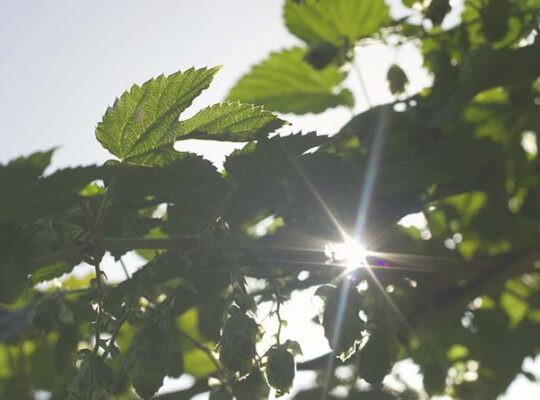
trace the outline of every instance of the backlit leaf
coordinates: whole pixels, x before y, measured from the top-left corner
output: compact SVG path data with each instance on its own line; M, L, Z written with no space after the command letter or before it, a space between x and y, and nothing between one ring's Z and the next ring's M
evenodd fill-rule
M107 111L96 129L96 136L103 146L119 159L128 161L135 160L139 163L148 163L152 158L152 154L161 147L172 147L176 137L172 126L177 122L180 115L204 89L209 86L218 68L204 68L196 70L192 68L182 72L178 72L168 76L163 75L145 82L142 86L134 85L129 91L124 93Z
M351 45L361 38L369 36L378 31L378 29L389 21L389 9L383 0L374 0L370 1L360 0L306 0L301 2L290 0L286 0L284 12L285 23L290 32L308 43L319 42L325 42L340 46L344 41Z
M317 70L303 60L307 50L299 48L292 48L276 53L272 53L268 58L252 68L250 72L243 76L231 90L229 94L229 100L234 100L261 105L270 110L285 113L303 114L308 113L319 113L329 108L340 106L351 106L355 103L352 94L348 89L339 90L337 86L345 79L346 74L340 71L336 67L330 66L322 70Z
M174 128L177 138L192 138L234 141L248 141L263 137L283 125L284 121L277 118L271 113L260 107L253 106L236 102L228 102L213 105L202 110L193 117L187 120L177 123Z

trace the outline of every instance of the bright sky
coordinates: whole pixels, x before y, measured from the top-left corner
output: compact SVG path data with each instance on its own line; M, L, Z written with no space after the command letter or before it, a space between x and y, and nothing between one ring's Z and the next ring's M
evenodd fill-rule
M94 129L109 104L134 83L141 83L152 77L191 67L224 65L213 85L194 104L193 110L221 100L240 75L270 52L299 43L285 29L281 19L282 0L196 0L114 0L75 1L71 0L1 0L0 9L0 162L5 162L20 155L59 146L52 168L104 162L109 157L94 138ZM398 52L381 47L358 50L358 59L372 103L376 104L391 100L385 81L386 68L393 62L398 62L410 76L412 93L429 84L430 79L421 68L421 58L413 46L405 46ZM306 359L325 352L327 347L320 328L306 329L306 325L320 305L310 295L293 298L294 307L285 307L284 312L291 322L284 333L303 342ZM321 116L285 117L293 123L292 130L316 130L320 133L333 133L351 117L351 111L343 108L330 111ZM192 142L182 147L203 153L219 166L230 146ZM513 385L506 399L527 399L540 398L540 389L536 389L523 378ZM351 76L348 83L357 96L357 111L368 106L355 76Z

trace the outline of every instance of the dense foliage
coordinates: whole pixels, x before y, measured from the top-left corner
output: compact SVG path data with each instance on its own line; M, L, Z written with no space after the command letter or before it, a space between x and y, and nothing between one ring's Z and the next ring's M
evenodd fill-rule
M103 165L63 169L45 174L54 150L24 156L0 167L0 324L0 399L31 399L38 390L49 392L53 399L131 399L154 397L165 377L194 376L194 386L159 399L185 399L210 390L210 399L267 399L270 387L278 397L294 388L295 369L318 371L317 386L297 393L294 399L418 399L444 394L457 399L494 399L520 374L535 376L521 369L524 358L537 355L540 348L540 158L536 156L540 130L540 52L538 0L467 0L456 24L444 23L452 9L448 0L403 0L409 17L393 19L384 0L286 0L284 7L284 24L303 44L271 54L238 80L224 103L211 105L185 120L181 115L211 82L218 68L190 69L135 85L108 108L96 130L96 138L115 158ZM323 132L272 134L286 122L271 112L305 114L354 104L354 94L343 85L354 64L356 48L375 42L398 48L406 42L419 45L433 86L409 97L407 73L397 64L388 67L388 83L396 102L375 106L355 116L332 137ZM333 353L297 364L301 344L283 337L280 309L293 292L318 287L316 295L325 302L319 320ZM200 156L175 150L174 143L187 139L247 142L226 158L222 172ZM134 250L147 264L118 284L112 284L102 272L102 258L109 252L117 261ZM398 360L411 359L421 368L425 394L404 386L390 388L384 379ZM358 238L368 248L367 259L352 269L322 251L325 244L345 241ZM56 285L35 286L63 275L82 262L92 265L96 273L88 277L69 276ZM279 330L263 332L257 308L272 302L272 318L279 320ZM421 212L427 220L425 228L405 227L396 223L405 215ZM260 348L261 336L275 336L270 348ZM346 378L334 371L339 365L350 370ZM255 229L262 220L269 229Z

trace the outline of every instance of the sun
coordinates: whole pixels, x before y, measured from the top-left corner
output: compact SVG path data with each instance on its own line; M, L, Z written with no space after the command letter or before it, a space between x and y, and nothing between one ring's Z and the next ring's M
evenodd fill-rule
M367 266L367 250L360 242L352 238L348 237L342 243L329 243L325 245L325 255L333 260L343 264L348 269L353 269L365 267Z

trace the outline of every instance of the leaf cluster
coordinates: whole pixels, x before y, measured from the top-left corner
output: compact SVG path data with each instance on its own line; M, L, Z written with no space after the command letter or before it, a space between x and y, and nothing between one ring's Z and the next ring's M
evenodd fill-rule
M538 154L540 127L540 43L538 39L538 0L467 1L456 26L445 27L452 4L446 0L404 1L411 17L393 18L383 0L287 0L284 5L284 26L302 42L295 47L274 52L239 79L224 102L208 106L186 118L186 110L211 83L219 68L193 68L151 79L126 91L107 109L96 129L96 138L114 158L103 165L47 171L54 150L35 153L0 166L0 237L0 398L26 399L39 389L49 392L52 399L174 398L156 394L167 377L194 376L194 386L171 395L181 399L209 391L212 399L267 399L271 390L279 396L293 392L296 370L317 370L316 386L293 394L295 399L327 398L332 399L411 399L444 394L450 398L496 398L521 373L525 357L537 356L540 345L540 276L538 272L540 221L540 166ZM398 48L405 43L416 43L434 83L411 97L406 72L396 62L388 66L387 82L395 100L357 113L331 137L324 132L286 132L285 114L320 113L340 105L352 109L355 99L347 78L358 60L355 49L375 43ZM318 359L298 361L300 345L289 336L282 312L292 293L312 288L323 301L319 322L331 351ZM175 144L186 139L240 142L243 146L229 155L220 170L201 156L176 150ZM323 253L324 244L346 242L350 235L362 239L368 250L361 268L350 268ZM406 358L416 363L423 374L423 394L406 387L398 392L384 385L396 362ZM138 255L145 265L119 283L112 283L102 271L103 257L108 252L118 264ZM267 304L278 324L277 332L263 332L260 311ZM64 275L83 262L95 271L86 277ZM405 224L402 218L414 214L423 221L415 226ZM263 336L273 336L271 346L263 346Z

